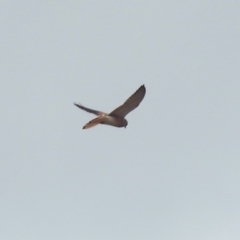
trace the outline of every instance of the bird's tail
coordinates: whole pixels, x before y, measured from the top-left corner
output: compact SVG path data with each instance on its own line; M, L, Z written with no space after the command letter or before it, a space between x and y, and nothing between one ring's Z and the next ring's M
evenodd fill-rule
M101 123L102 121L102 117L97 117L99 118L96 118L87 123L83 128L83 129L87 129L95 126Z

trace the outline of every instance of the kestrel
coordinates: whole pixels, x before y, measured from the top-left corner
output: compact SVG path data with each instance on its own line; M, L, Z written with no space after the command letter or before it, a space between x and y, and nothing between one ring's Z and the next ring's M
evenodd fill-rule
M146 92L146 89L144 85L141 85L138 90L133 94L120 106L108 114L103 112L91 109L83 106L84 105L74 103L74 105L80 108L81 109L94 114L98 116L98 117L92 120L86 124L83 128L83 129L87 129L95 126L99 124L112 125L110 126L119 127L125 127L129 124L125 118L126 115L133 110L138 107L139 103L140 104L144 97Z

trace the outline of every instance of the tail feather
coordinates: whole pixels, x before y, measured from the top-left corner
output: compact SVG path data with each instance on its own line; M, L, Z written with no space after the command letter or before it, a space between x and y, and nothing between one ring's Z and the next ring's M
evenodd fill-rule
M101 119L102 121L101 117L97 117L99 118L96 118L87 123L83 128L83 129L87 129L95 126L101 123Z

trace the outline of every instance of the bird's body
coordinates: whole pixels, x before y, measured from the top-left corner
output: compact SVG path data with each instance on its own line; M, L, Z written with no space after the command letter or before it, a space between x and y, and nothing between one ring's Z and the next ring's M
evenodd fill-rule
M120 106L110 113L108 114L103 112L88 108L84 107L83 105L74 103L74 105L80 108L81 109L94 114L98 116L98 117L92 120L86 124L83 128L83 129L87 129L95 126L99 124L103 124L110 125L116 127L126 127L128 123L126 119L125 118L126 115L137 107L143 99L145 95L146 91L146 89L144 85L142 85L135 93L124 102L124 104Z

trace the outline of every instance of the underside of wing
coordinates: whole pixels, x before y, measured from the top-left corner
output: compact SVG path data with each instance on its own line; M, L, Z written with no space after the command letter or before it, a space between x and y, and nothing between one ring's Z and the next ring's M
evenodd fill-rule
M105 115L106 115L108 114L97 110L96 110L84 107L84 106L80 104L74 103L75 106L79 107L79 108L88 112L94 114L98 116Z
M140 104L144 97L146 92L146 89L144 85L142 85L139 89L124 102L124 104L120 106L113 111L108 115L112 116L125 117L127 114L133 110L138 107L139 103Z

